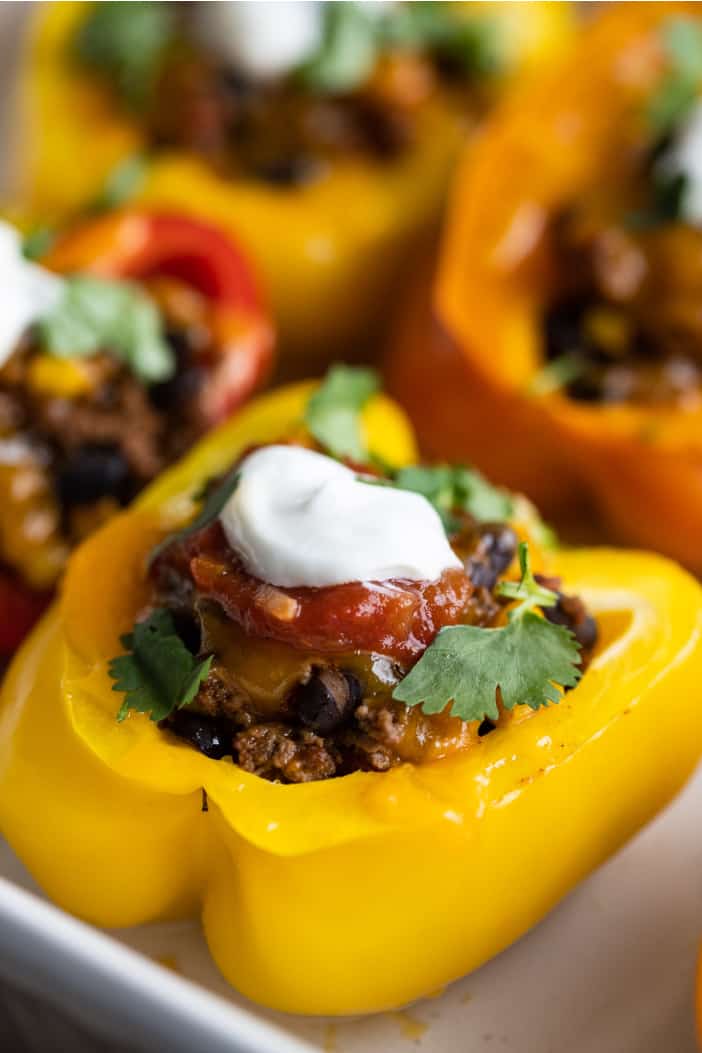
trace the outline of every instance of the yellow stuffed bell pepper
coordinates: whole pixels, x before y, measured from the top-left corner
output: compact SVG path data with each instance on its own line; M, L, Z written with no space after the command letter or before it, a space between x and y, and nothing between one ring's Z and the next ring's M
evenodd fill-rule
M74 212L95 196L116 164L137 151L155 151L139 200L204 218L236 233L252 256L268 288L281 337L283 372L300 375L330 359L332 348L356 355L377 329L408 254L437 220L448 173L462 140L505 81L481 69L446 85L417 49L393 51L375 65L368 57L373 19L353 4L329 4L339 35L352 34L368 67L340 70L330 25L315 88L306 94L275 77L245 43L256 39L256 24L239 24L225 9L247 5L202 5L210 14L194 13L184 44L177 45L175 67L158 86L155 105L135 111L122 105L100 72L116 60L101 38L92 47L94 69L76 59L76 42L95 5L69 2L43 5L33 28L21 92L25 113L21 202L34 220ZM559 50L571 33L569 4L465 4L479 37L463 40L466 57L493 44L480 42L481 26L494 21L506 69L524 71ZM154 29L145 5L103 4L106 24L99 32L121 41L125 23L142 17L141 38L164 27L161 14ZM283 20L289 37L305 32L277 5L260 4L255 18ZM212 71L212 42L220 48L225 38L237 54L216 58L224 72ZM144 53L128 24L124 36L128 53ZM435 34L438 9L451 8L450 20L461 5L433 5L430 31ZM193 26L199 18L216 19L198 37ZM110 21L115 7L125 11L116 27ZM487 53L477 60L486 68L492 60ZM428 33L418 25L408 32Z
M485 735L471 724L460 747L438 758L300 783L272 781L230 761L210 759L136 711L118 723L118 700L107 665L148 600L145 567L151 549L170 529L191 519L203 481L225 473L243 451L299 434L311 391L308 385L282 389L247 407L78 551L70 566L62 597L19 654L4 685L0 718L0 828L49 896L63 907L99 925L126 926L201 912L209 949L226 978L248 997L281 1010L314 1014L364 1013L396 1007L433 991L476 967L518 938L671 799L688 777L702 749L697 688L702 676L700 587L686 573L660 557L602 549L537 555L546 589L558 574L597 622L598 640L579 685L551 707L504 709ZM372 453L385 464L405 465L415 458L413 438L399 409L376 397L364 411L365 434ZM444 731L459 718L436 714Z

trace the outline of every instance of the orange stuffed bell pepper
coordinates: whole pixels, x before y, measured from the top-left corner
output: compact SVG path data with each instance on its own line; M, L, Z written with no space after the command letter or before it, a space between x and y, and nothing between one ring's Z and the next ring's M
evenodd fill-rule
M5 223L0 230L0 265L3 269L3 324L0 328L0 659L13 651L46 603L73 545L127 502L166 465L184 453L199 436L229 415L268 375L272 357L272 329L250 266L234 243L201 222L172 214L130 210L85 221L58 238L40 266L22 258L18 233Z
M532 508L464 468L413 466L415 443L396 405L373 395L370 377L338 370L322 385L284 388L245 408L79 549L71 561L62 596L17 657L4 684L0 712L0 828L43 888L61 906L103 926L126 926L201 912L207 942L224 976L249 998L288 1012L345 1014L382 1010L415 1000L474 968L518 938L671 798L692 771L702 748L697 690L702 671L700 586L661 557L607 550L560 552L546 549Z
M484 113L509 74L529 68L559 49L570 30L569 4L407 4L375 9L373 4L146 4L51 3L41 8L31 37L23 87L27 125L22 195L34 218L76 210L97 192L112 168L131 153L147 151L150 161L140 200L206 218L240 237L265 279L282 337L282 370L303 374L340 351L357 355L385 315L387 300L410 250L437 220L449 169L467 132Z
M698 4L617 4L589 25L564 68L546 74L504 107L458 174L435 273L404 318L388 363L389 386L413 415L427 450L436 456L469 458L500 482L523 489L556 522L593 517L608 537L663 551L702 572L702 330L698 319L702 274L701 186L695 151L702 120L702 32Z

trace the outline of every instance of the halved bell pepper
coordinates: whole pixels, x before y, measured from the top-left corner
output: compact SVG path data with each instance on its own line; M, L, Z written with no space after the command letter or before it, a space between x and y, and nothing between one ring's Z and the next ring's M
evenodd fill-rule
M204 294L211 306L208 317L216 353L207 364L205 378L199 393L204 419L210 427L227 417L268 377L273 363L274 333L257 281L245 256L224 234L197 220L173 214L130 209L83 221L62 235L41 263L60 274L89 273L105 277L144 280L158 276L176 277ZM46 607L56 575L65 557L63 551L34 574L21 576L9 553L2 554L10 567L0 567L0 662L11 654ZM43 357L35 362L34 380L55 395L80 398L83 375L73 362ZM10 529L14 536L27 531L40 499L24 485L24 498L12 496L13 477L8 475L0 520L7 525L11 508L17 509Z
M236 234L259 267L269 289L283 349L282 369L290 375L309 373L338 353L359 354L386 314L388 298L411 251L437 219L449 171L466 133L464 114L441 97L427 104L420 120L416 145L394 161L381 164L356 158L333 163L323 178L290 190L251 180L227 181L196 156L170 151L155 156L139 199L146 203L202 217ZM111 169L123 158L145 146L143 129L119 113L96 81L82 73L71 58L71 42L90 4L60 2L44 5L34 24L21 91L26 115L22 185L25 205L34 217L74 211L96 194ZM478 4L504 31L515 64L527 69L558 50L571 31L569 4L536 3Z
M517 715L466 752L422 766L404 764L385 773L358 773L323 782L283 785L257 778L227 761L213 761L168 736L141 714L117 724L118 702L105 669L145 598L144 559L158 537L193 513L192 494L247 447L298 432L311 386L285 388L244 409L74 555L61 598L17 657L3 688L0 710L0 829L47 893L63 907L102 926L125 926L200 912L213 956L226 978L247 996L283 1011L334 1014L369 1012L405 1004L468 972L518 938L671 798L688 776L702 751L697 685L702 681L702 591L686 573L659 557L607 550L560 552L553 568L598 619L601 643L581 683L556 706ZM371 449L389 463L402 464L415 457L413 438L399 409L383 398L367 407L365 423Z
M551 220L585 193L615 177L623 130L640 114L661 74L664 21L700 11L698 5L678 3L618 4L587 27L566 64L546 72L504 107L458 171L435 273L421 278L421 291L409 301L388 359L387 385L411 413L423 445L432 456L471 460L497 481L528 493L545 515L569 526L593 518L610 539L663 551L702 572L702 409L577 402L560 391L541 395L530 393L530 383L543 364L542 312L552 283L544 260L543 237Z

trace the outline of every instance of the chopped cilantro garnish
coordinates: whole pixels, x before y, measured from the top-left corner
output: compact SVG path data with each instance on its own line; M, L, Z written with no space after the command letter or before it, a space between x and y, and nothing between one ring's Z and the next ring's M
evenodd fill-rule
M545 364L531 379L526 392L533 396L542 396L551 394L565 387L573 381L582 376L585 368L585 362L582 356L572 352L566 352Z
M125 158L109 172L101 188L93 199L83 206L82 212L78 215L70 217L70 222L79 222L84 215L91 215L113 210L123 205L137 193L146 177L148 162L146 155L138 153ZM43 223L29 230L24 237L22 245L23 256L31 260L40 259L51 249L62 231L68 225L69 221L65 216L62 224Z
M123 721L130 710L149 714L152 721L160 721L176 710L192 702L209 671L212 657L199 660L194 657L177 634L172 614L164 609L155 609L145 620L136 624L132 632L122 637L121 642L128 653L112 659L109 664L109 675L115 682L112 690L126 694L116 719Z
M148 167L148 159L145 154L137 153L131 155L123 160L110 171L100 191L87 207L87 211L94 213L113 210L120 207L132 198L139 190L145 179Z
M419 493L428 499L438 511L448 532L453 532L460 524L455 513L466 512L480 522L501 521L509 518L513 512L513 501L509 493L493 486L477 471L465 467L445 466L413 466L399 469L394 476L394 483L397 487Z
M297 75L300 82L312 90L338 93L352 91L364 82L372 72L382 52L386 50L421 50L450 62L462 71L484 75L494 74L502 64L496 22L486 17L467 17L460 6L438 0L416 0L412 3L392 5L376 10L372 4L349 1L326 4L324 29L318 51L299 68Z
M350 0L346 2L325 4L324 25L322 39L318 51L298 70L298 79L309 89L320 92L339 93L351 90L366 80L372 71L377 59L379 42L377 18L368 10L366 5Z
M227 502L234 492L238 484L240 474L238 466L229 471L211 490L202 495L204 502L200 511L196 517L184 527L177 531L170 534L153 549L149 558L149 563L153 563L160 553L176 541L181 541L207 526L217 518Z
M139 109L146 104L155 85L165 54L173 39L175 23L174 13L171 4L142 0L126 3L115 0L104 0L94 4L80 27L75 40L75 53L78 61L110 79L126 104L133 109Z
M377 373L370 368L358 368L338 365L331 368L325 379L309 400L305 415L305 423L310 432L326 451L337 458L347 458L359 462L366 460L368 455L361 424L361 414L365 405L379 389L380 383Z
M657 90L650 99L647 113L649 125L658 136L668 135L683 122L697 99L702 78L702 23L693 17L676 17L665 21L662 30L663 45L668 62L668 70Z
M54 309L37 323L36 329L40 342L48 353L60 358L80 358L90 356L101 350L108 351L124 362L138 378L148 383L166 380L173 375L175 368L174 354L164 336L160 314L153 302L136 286L131 283L80 275L66 278L62 298Z
M466 17L464 9L455 8L452 3L433 0L418 0L412 3L399 5L388 13L382 27L383 42L388 46L402 47L412 49L423 49L452 64L467 73L490 75L499 71L503 64L503 58L498 24L489 17Z
M579 645L569 630L548 621L537 613L535 608L555 605L556 594L538 584L531 573L527 543L521 543L519 553L522 578L519 583L504 583L498 588L501 595L521 601L509 611L507 626L497 628L484 628L467 625L448 627L441 630L414 667L393 691L393 697L409 706L420 705L425 714L441 713L450 703L451 714L465 721L479 721L485 718L498 719L498 693L504 707L509 710L518 704L525 704L534 709L562 700L562 688L574 687L580 678Z
M25 235L22 242L22 253L25 258L34 261L39 259L47 253L53 245L58 235L58 227L47 224L43 224L28 231Z
M664 44L674 70L678 75L686 77L699 83L702 78L702 24L698 18L690 17L675 17L667 21L663 30Z

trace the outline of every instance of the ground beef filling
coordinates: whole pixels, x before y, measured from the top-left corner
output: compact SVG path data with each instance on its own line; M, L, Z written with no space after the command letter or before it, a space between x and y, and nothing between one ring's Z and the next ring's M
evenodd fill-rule
M698 408L702 389L702 317L698 308L702 291L702 232L680 223L667 223L641 229L600 215L592 217L574 213L559 220L552 235L557 275L552 299L543 320L547 362L567 362L564 387L569 396L580 401Z
M150 289L162 309L178 367L172 380L148 388L108 351L86 360L63 362L50 358L30 342L23 343L0 371L0 502L4 510L0 531L0 564L14 570L34 588L48 588L55 582L72 547L124 504L169 464L182 455L204 431L206 425L200 401L210 337L201 324L204 308L197 294L172 280L161 280Z
M392 698L392 691L443 624L496 625L504 616L503 602L495 596L495 584L514 559L518 539L506 524L477 524L466 519L464 530L451 540L463 563L462 582L442 579L418 595L418 583L386 583L395 602L376 609L354 592L355 608L340 588L277 591L276 609L282 616L282 631L275 631L270 610L262 616L257 604L256 586L269 590L243 571L215 525L168 547L151 567L154 606L168 606L193 652L214 655L211 670L192 706L171 715L161 726L214 759L229 756L247 771L271 780L287 783L324 779L357 771L384 771L404 761L417 763L439 758L478 743L495 726L489 721L468 723L444 713L429 716ZM549 617L572 629L583 646L583 661L587 662L598 637L594 621L578 599L561 594ZM199 564L204 555L220 567L203 590ZM352 632L364 633L364 649L349 645ZM310 635L309 612L318 620L314 640ZM549 579L548 586L558 588L559 583ZM412 610L408 623L407 596Z
M251 80L219 64L213 57L187 47L175 50L163 68L157 89L143 117L153 146L186 150L199 154L226 177L253 178L280 188L297 186L320 178L330 163L343 157L360 156L380 164L399 158L416 141L419 118L426 103L440 90L455 99L456 108L468 120L477 120L489 104L492 87L453 68L450 62L411 52L384 55L369 80L356 90L341 94L319 93L300 86L293 77L271 83Z

